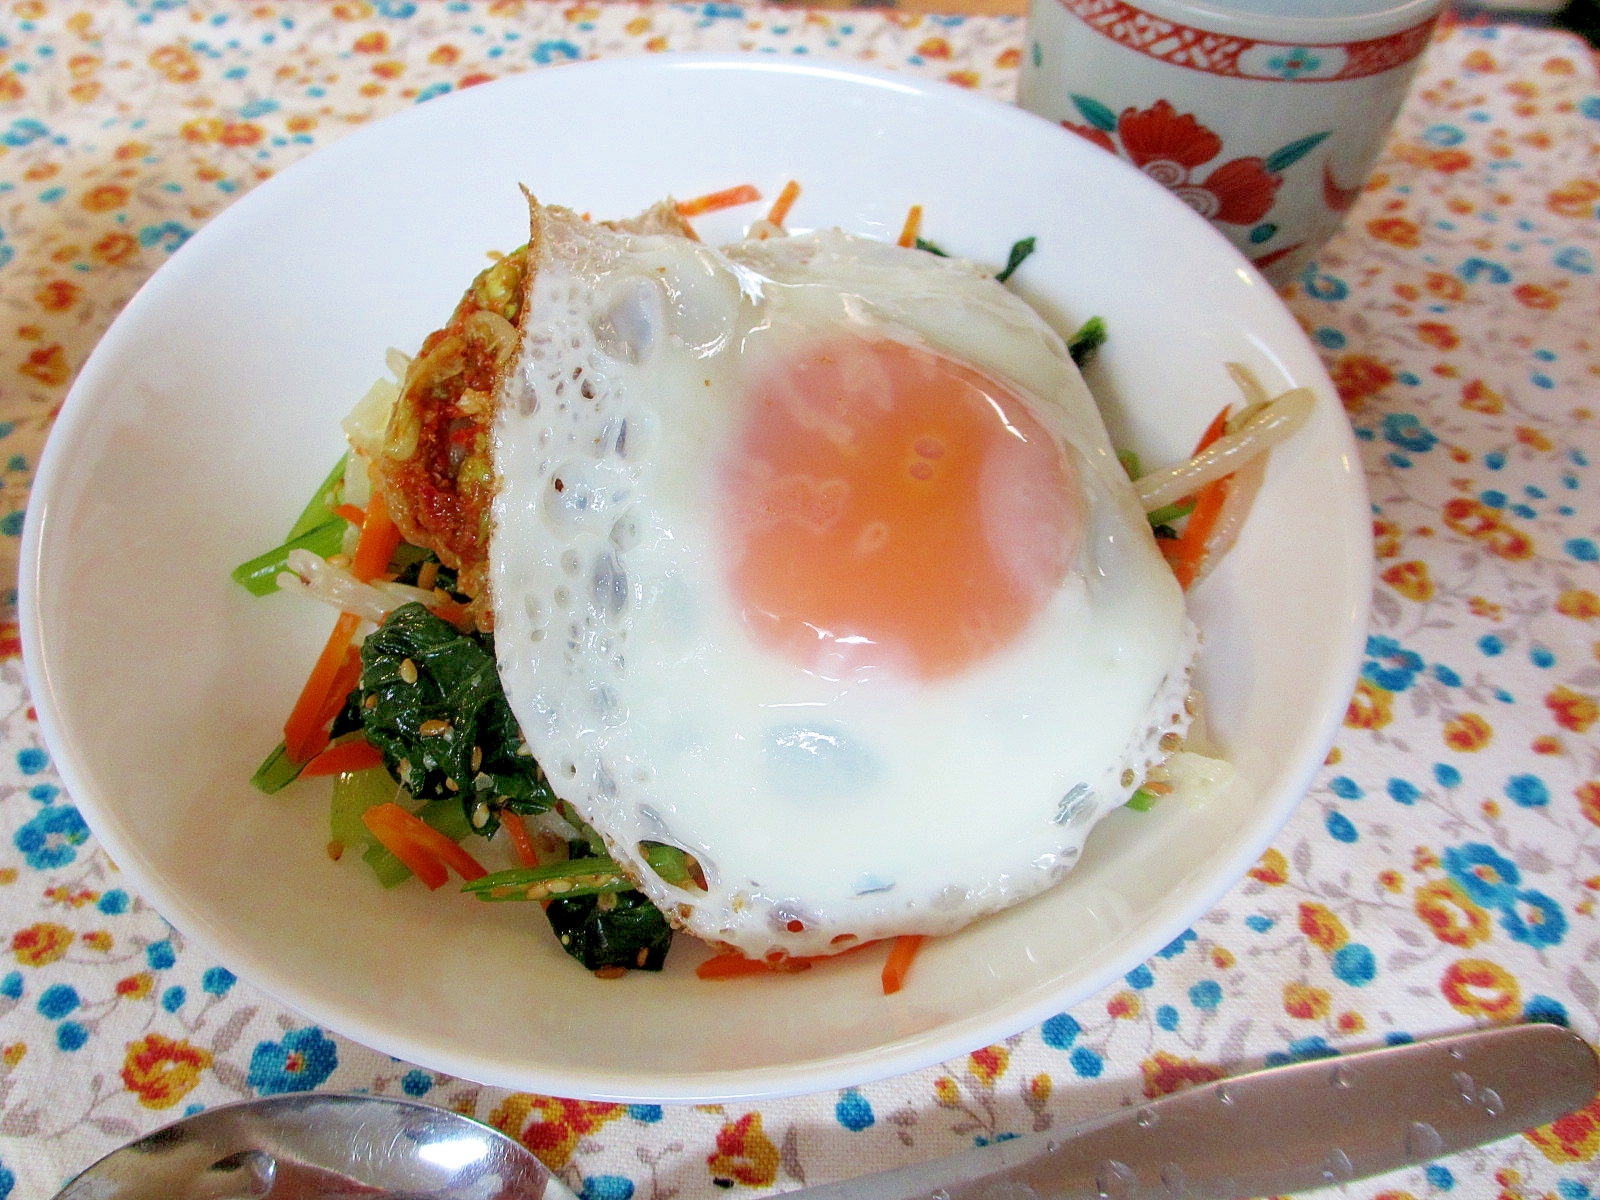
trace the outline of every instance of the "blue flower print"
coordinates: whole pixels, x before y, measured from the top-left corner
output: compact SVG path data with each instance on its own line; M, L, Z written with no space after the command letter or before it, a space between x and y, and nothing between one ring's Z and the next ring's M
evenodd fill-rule
M1500 855L1489 846L1481 843L1469 843L1458 847L1446 849L1441 857L1444 870L1474 901L1486 907L1499 908L1514 901L1521 874L1514 863Z
M1363 666L1362 676L1381 689L1391 692L1400 692L1410 687L1424 667L1424 660L1415 652L1404 649L1394 638L1374 636L1368 639L1366 650L1369 661Z
M1388 413L1383 419L1383 431L1385 439L1405 450L1415 453L1424 453L1437 444L1438 438L1425 428L1414 414L1404 413Z
M83 844L89 836L88 827L75 807L68 805L52 805L44 808L15 832L14 841L16 847L24 856L29 866L39 871L63 867L76 859L76 847Z
M869 1101L857 1090L852 1088L844 1091L835 1105L835 1116L840 1125L853 1132L859 1132L872 1126L875 1122L875 1116Z
M1291 1041L1287 1051L1270 1051L1264 1056L1265 1066L1278 1066L1290 1063L1316 1060L1339 1056L1340 1052L1329 1045L1325 1038L1319 1035L1313 1035L1308 1037Z
M634 1193L634 1183L624 1176L610 1175L586 1176L579 1193L580 1200L630 1200Z
M1534 889L1517 892L1513 902L1504 905L1501 910L1501 923L1513 940L1540 949L1560 944L1567 930L1568 923L1560 907L1553 899Z
M336 1044L326 1037L319 1028L313 1026L289 1031L280 1042L265 1041L258 1044L252 1054L246 1082L262 1096L312 1090L325 1082L338 1064Z
M1543 807L1549 803L1549 792L1542 780L1531 774L1511 776L1506 783L1506 793L1518 806L1528 808Z
M1081 1026L1074 1017L1066 1013L1060 1013L1046 1020L1041 1029L1041 1036L1046 1045L1059 1050L1065 1050L1071 1047L1081 1030Z

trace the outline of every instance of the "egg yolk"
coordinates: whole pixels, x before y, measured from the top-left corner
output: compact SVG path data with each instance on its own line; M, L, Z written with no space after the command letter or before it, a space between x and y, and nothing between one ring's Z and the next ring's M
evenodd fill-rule
M1081 537L1083 514L1078 481L1062 449L1008 385L926 348L838 333L806 344L753 378L730 481L731 585L746 622L760 642L829 678L875 666L928 679L954 674L1010 643L1061 584Z

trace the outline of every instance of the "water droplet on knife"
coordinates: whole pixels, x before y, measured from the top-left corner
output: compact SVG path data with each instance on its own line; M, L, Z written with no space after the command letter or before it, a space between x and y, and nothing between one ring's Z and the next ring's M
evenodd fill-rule
M1330 1184L1348 1181L1354 1177L1354 1167L1348 1155L1342 1149L1334 1148L1325 1158L1322 1165L1322 1174L1325 1181Z
M1457 1092L1459 1098L1464 1104L1473 1105L1477 1099L1477 1091L1475 1082L1471 1076L1462 1070L1452 1073L1451 1081Z
M1348 1090L1353 1086L1354 1078L1352 1071L1347 1067L1341 1065L1334 1070L1331 1079L1332 1086L1338 1090Z
M1176 1163L1169 1162L1162 1167L1161 1174L1162 1182L1170 1194L1175 1197L1180 1197L1189 1194L1189 1187L1185 1176L1180 1166Z
M1132 1186L1137 1180L1135 1173L1125 1164L1115 1160L1108 1160L1101 1167L1095 1179L1100 1200L1127 1200L1131 1195Z
M1437 1131L1430 1125L1424 1122L1412 1122L1408 1128L1405 1141L1407 1152L1414 1158L1420 1161L1427 1161L1437 1156L1443 1148L1443 1140Z
M1493 1088L1483 1088L1479 1094L1479 1099L1486 1115L1492 1118L1500 1116L1504 1111L1504 1103L1500 1095Z
M1465 1057L1465 1052L1459 1047L1453 1046L1448 1048L1447 1053L1448 1057L1456 1061L1462 1061Z
M1144 1108L1137 1113L1135 1119L1137 1125L1142 1129L1148 1129L1154 1127L1159 1121L1159 1113L1152 1108Z
M1232 1107L1234 1103L1234 1097L1232 1092L1227 1084L1219 1084L1215 1090L1216 1097L1223 1106Z
M1044 1147L1046 1154L1054 1154L1058 1152L1060 1148L1059 1143L1054 1140L1048 1140Z

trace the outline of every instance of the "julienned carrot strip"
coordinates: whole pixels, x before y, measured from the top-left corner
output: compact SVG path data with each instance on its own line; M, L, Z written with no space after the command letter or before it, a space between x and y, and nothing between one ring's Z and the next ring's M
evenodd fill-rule
M759 974L792 973L807 970L811 967L813 959L806 957L790 957L774 962L757 959L750 959L738 953L722 953L702 962L696 969L697 977L707 980L727 979Z
M1164 553L1182 588L1186 590L1194 582L1205 559L1206 549L1231 487L1231 475L1213 481L1200 489L1195 495L1195 504L1178 539L1163 544ZM1197 444L1195 453L1199 454L1226 433L1229 409L1226 405L1213 419Z
M903 248L911 248L915 245L920 234L922 211L922 205L912 205L909 210L897 244Z
M881 938L862 942L832 955L804 956L791 956L775 960L751 959L736 952L723 953L706 960L695 969L699 978L710 980L733 978L766 973L795 973L809 969L813 964L830 962L881 943Z
M442 866L447 866L468 882L482 877L488 873L472 856L455 842L397 804L390 802L366 810L362 815L363 821L376 838L411 867L411 861L390 842L407 845Z
M1226 431L1229 409L1226 405L1213 419L1203 434L1196 446L1195 453L1197 455L1223 436Z
M1195 506L1189 516L1180 536L1167 552L1167 558L1181 587L1186 590L1195 580L1206 555L1208 544L1227 499L1234 477L1229 475L1206 484L1197 494Z
M344 518L347 522L358 527L363 526L365 519L365 511L350 503L342 503L331 510L337 515Z
M522 866L533 867L540 865L536 850L521 815L504 808L500 813L500 821L505 828L511 841L515 855Z
M676 207L679 215L686 218L758 201L761 197L760 191L753 186L746 184L701 196L690 200L679 202Z
M312 758L301 772L301 776L310 777L358 771L382 765L384 760L382 751L363 738L358 739L332 746Z
M796 180L790 180L784 187L767 215L767 220L774 225L782 226L789 212L800 193L800 186Z
M903 987L913 961L924 940L924 935L901 935L896 938L882 971L882 990L885 995L895 994Z
M359 539L351 566L351 572L357 580L370 581L385 571L401 540L400 531L391 518L381 491L374 490L365 512Z
M359 618L353 614L341 613L284 726L286 752L291 761L298 764L307 762L326 745L326 732L319 718L359 623Z
M362 813L362 821L378 842L398 858L431 890L441 886L448 880L448 870L440 859L412 836L406 822L395 817L405 818L422 823L394 803L373 806Z
M329 691L318 714L317 723L319 728L328 727L343 708L351 691L359 684L362 670L362 664L359 652L353 645L346 648L344 659L329 686Z

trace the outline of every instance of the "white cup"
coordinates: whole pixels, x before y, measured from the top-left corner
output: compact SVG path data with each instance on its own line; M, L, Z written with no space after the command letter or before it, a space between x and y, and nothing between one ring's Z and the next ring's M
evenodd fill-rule
M1222 231L1276 285L1288 282L1335 230L1357 197L1388 135L1444 0L1031 0L1019 95L1020 105L1088 137L1169 187Z

